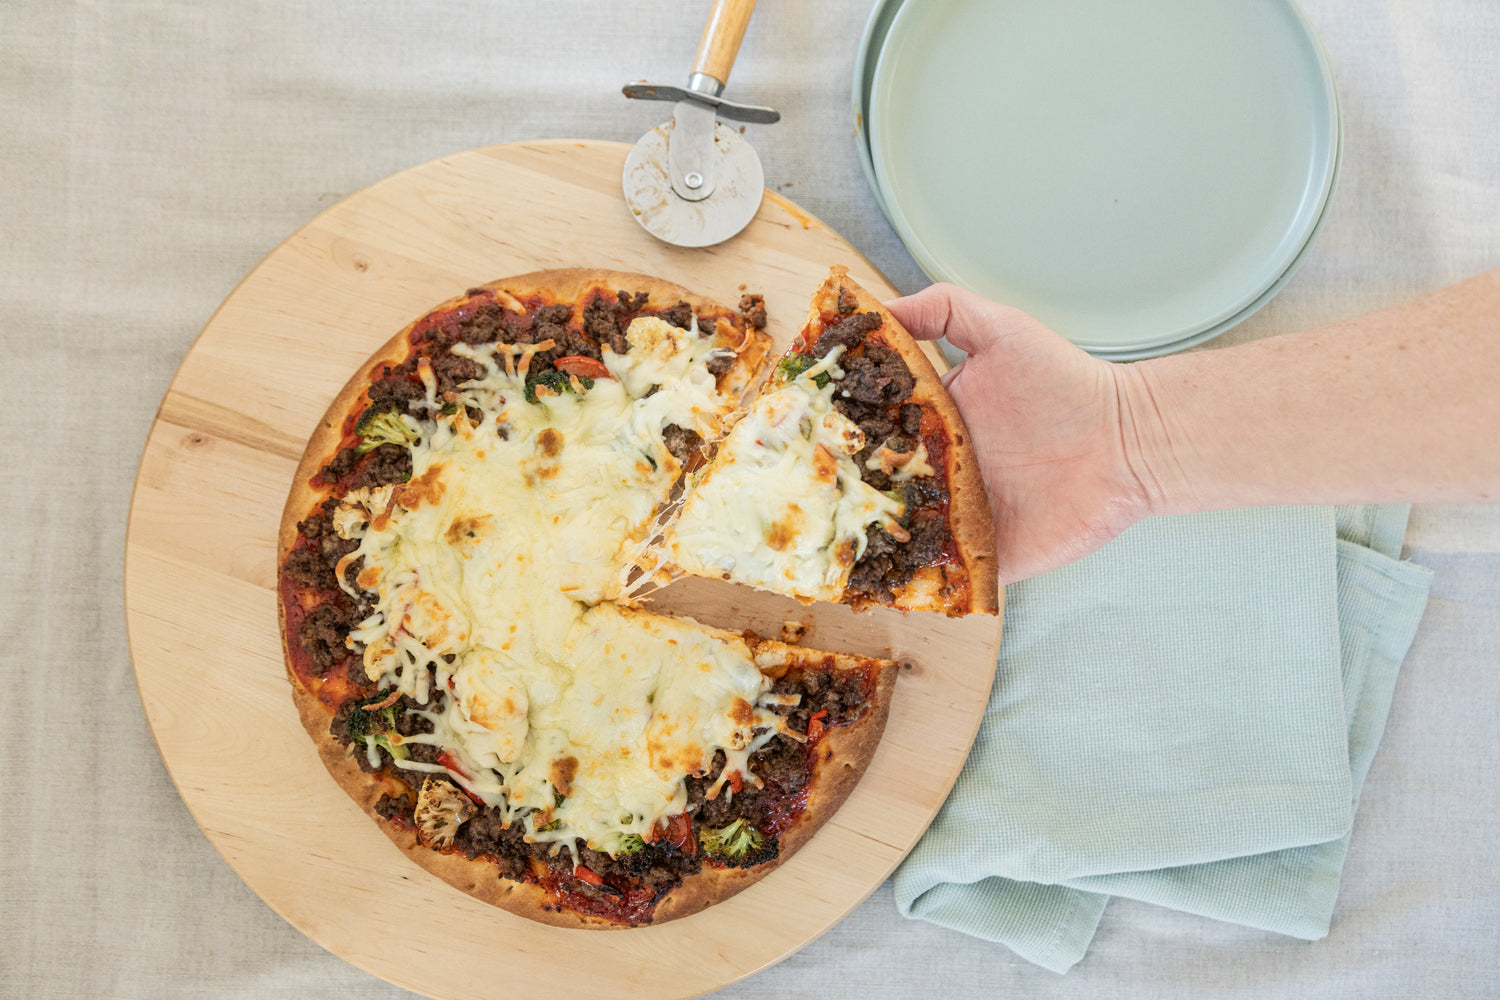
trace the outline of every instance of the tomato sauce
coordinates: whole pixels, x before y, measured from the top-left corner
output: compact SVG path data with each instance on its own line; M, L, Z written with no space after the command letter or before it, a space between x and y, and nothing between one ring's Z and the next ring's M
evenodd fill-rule
M650 919L656 900L656 892L641 885L615 886L601 879L599 885L591 891L585 891L579 887L592 885L572 874L560 872L549 867L543 876L531 876L562 908L629 925L642 923Z
M769 809L769 820L760 826L761 832L778 837L794 826L805 810L810 783L792 795L779 799ZM817 775L820 746L832 729L845 728L859 719L863 713L830 722L828 716L821 712L814 715L824 715L820 729L802 744L805 767L809 775ZM877 680L875 667L867 666L858 671L861 676L861 692L864 702L868 703L875 694ZM821 665L825 669L833 669L835 657L828 656Z
M414 345L426 340L433 339L432 334L440 329L448 339L456 339L459 327L464 321L471 318L483 305L495 303L497 299L493 291L481 290L452 307L426 315L413 326L409 335L409 342Z
M299 640L300 629L307 617L320 607L341 600L343 594L328 590L306 588L282 574L278 581L278 593L285 615L285 645L291 668L304 687L334 713L359 688L365 687L360 660L351 654L342 667L336 666L323 675L317 675L311 656ZM299 533L293 549L307 546L306 535ZM357 683L349 674L360 671Z

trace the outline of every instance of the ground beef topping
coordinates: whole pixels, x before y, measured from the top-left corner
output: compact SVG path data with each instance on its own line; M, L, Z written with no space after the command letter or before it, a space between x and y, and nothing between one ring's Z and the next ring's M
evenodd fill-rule
M680 301L673 306L661 312L660 317L669 324L684 330L689 329L695 320L690 304Z
M863 353L850 359L843 367L845 374L839 383L840 395L871 405L886 406L909 399L915 386L915 380L900 355L891 349L873 343L867 344Z
M865 447L852 457L865 483L881 491L902 490L907 509L904 527L912 537L901 542L878 527L869 530L867 548L851 571L848 588L888 604L920 568L941 559L952 536L947 521L948 494L938 476L899 483L880 468L867 465L882 446L899 453L912 451L921 441L923 406L910 400L917 382L900 353L868 337L882 326L881 315L876 311L856 312L857 300L842 287L837 298L837 314L824 313L824 328L808 353L822 359L837 347L845 348L837 364L844 374L835 384L834 408L861 428Z
M840 287L837 299L836 307L839 314L846 316L854 312L858 305L856 296L844 287Z
M315 673L321 676L348 657L345 643L351 623L347 615L339 605L330 603L318 606L304 618L298 629L299 642L309 655Z
M649 297L646 292L632 293L620 290L612 302L604 295L596 295L584 308L582 316L583 330L601 348L607 343L616 354L626 354L630 348L624 333L631 319L644 308Z
M880 328L882 321L879 313L872 311L852 315L840 319L825 329L810 353L815 357L823 358L836 347L853 348L863 343L866 335Z
M748 324L753 328L759 330L765 329L768 317L763 296L758 294L744 294L738 304L738 309Z
M703 439L697 432L690 429L686 429L674 424L666 427L663 433L664 442L667 449L680 463L686 463L688 459L703 443Z

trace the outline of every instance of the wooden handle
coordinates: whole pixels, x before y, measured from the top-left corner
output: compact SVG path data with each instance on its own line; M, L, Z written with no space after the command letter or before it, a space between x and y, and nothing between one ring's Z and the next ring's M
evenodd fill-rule
M692 73L701 73L718 81L722 85L726 85L745 31L755 6L755 0L715 0L704 29L692 68Z

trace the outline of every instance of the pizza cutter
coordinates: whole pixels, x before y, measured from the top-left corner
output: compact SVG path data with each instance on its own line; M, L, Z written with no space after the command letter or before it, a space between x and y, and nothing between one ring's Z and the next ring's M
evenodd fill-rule
M685 88L643 83L627 84L622 90L627 98L675 102L672 120L652 128L638 141L627 156L622 182L626 204L648 232L666 242L686 248L715 245L739 233L757 213L764 191L764 176L758 156L738 131L715 119L765 124L777 122L781 115L771 108L737 104L721 97L756 0L714 0Z

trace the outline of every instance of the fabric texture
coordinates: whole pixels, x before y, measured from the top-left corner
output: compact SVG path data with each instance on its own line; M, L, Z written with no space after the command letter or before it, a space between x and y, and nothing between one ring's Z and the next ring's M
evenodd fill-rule
M665 106L623 99L625 81L685 82L709 3L452 0L435 3L317 0L193 3L170 0L2 0L0 15L0 335L9 392L1 478L0 695L7 725L0 747L0 996L42 1000L410 1000L416 996L331 954L264 903L214 850L171 783L136 692L122 608L122 563L132 485L142 446L173 373L218 305L276 244L341 199L412 165L489 144L559 138L631 141L668 115ZM1361 793L1330 935L1315 944L1114 896L1080 965L1059 977L988 941L899 915L890 883L789 959L723 989L719 999L908 997L938 988L945 1000L1139 1000L1500 997L1500 880L1490 876L1500 844L1495 722L1500 712L1500 505L1418 505L1412 512L1404 555L1435 572L1429 605L1400 676L1386 732ZM1491 0L1300 0L1329 57L1343 110L1341 173L1323 228L1296 274L1268 305L1207 349L1357 316L1500 264L1500 5ZM762 158L767 186L843 235L904 293L928 283L874 203L854 149L850 90L859 33L874 0L758 0L726 96L780 109L782 122L745 131ZM396 937L366 947L408 947Z
M904 914L1007 945L1028 960L1061 973L1082 959L1109 897L1118 895L1306 939L1325 936L1335 903L1354 807L1384 726L1399 668L1425 607L1431 572L1397 559L1409 508L1402 506L1256 508L1144 521L1080 563L1007 588L1006 629L993 694L973 752L940 815L895 876L895 897Z

